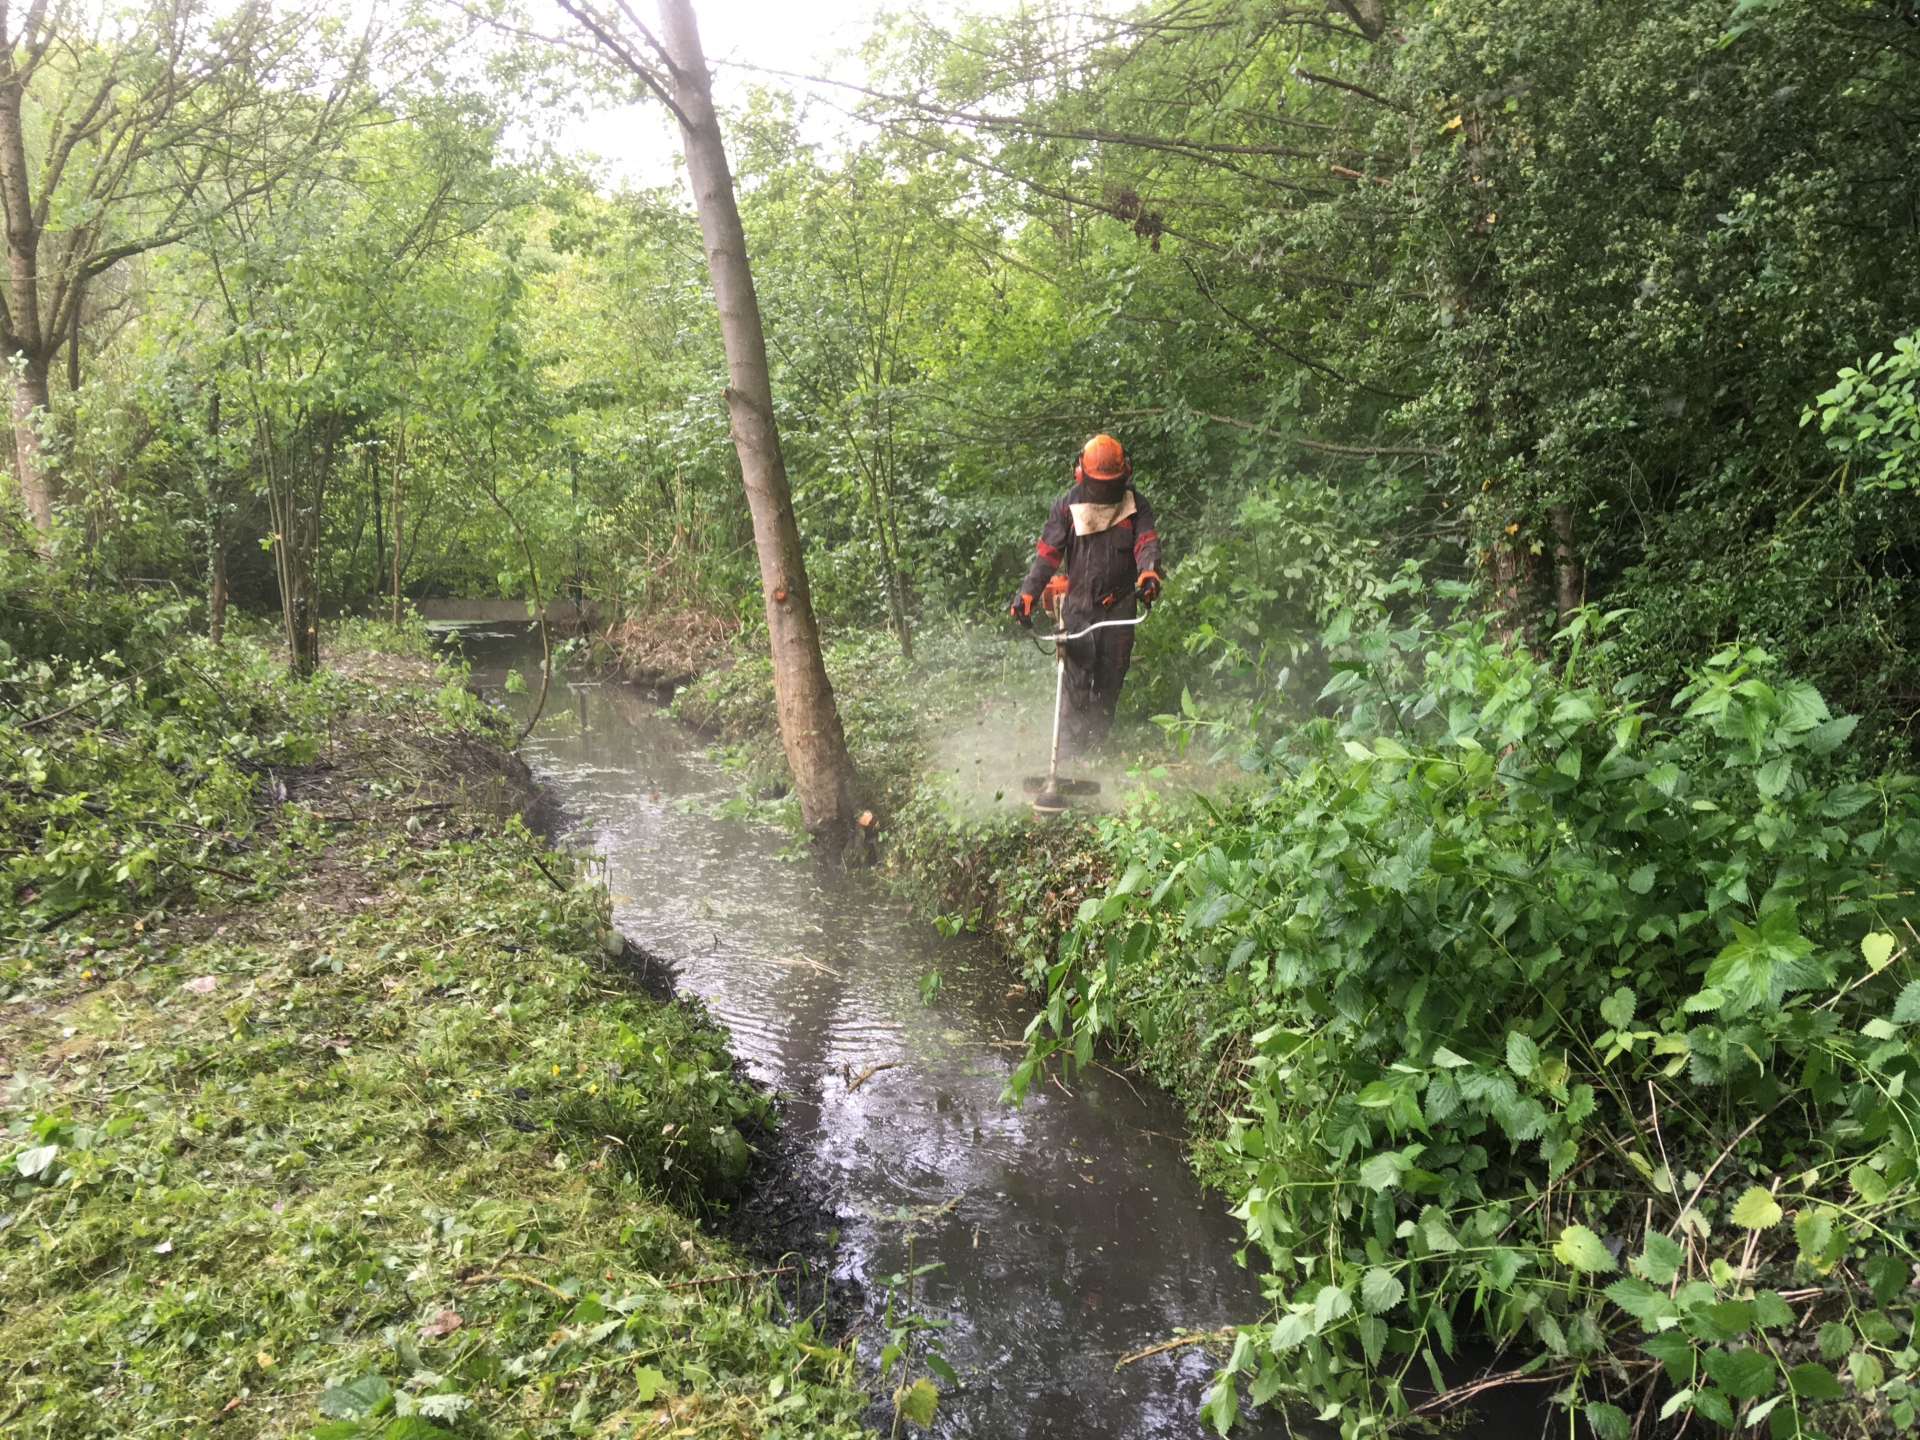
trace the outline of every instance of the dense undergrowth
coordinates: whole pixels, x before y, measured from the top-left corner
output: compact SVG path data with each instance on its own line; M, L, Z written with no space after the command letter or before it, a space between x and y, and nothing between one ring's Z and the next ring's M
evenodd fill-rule
M1247 757L1269 788L1247 804L1107 817L1078 827L920 834L899 857L1015 945L1047 999L1012 1090L1115 1045L1183 1096L1202 1122L1204 1170L1228 1191L1269 1269L1270 1315L1242 1328L1206 1410L1225 1430L1241 1399L1301 1403L1358 1436L1413 1408L1470 1331L1490 1333L1515 1371L1540 1376L1606 1440L1691 1423L1835 1436L1898 1432L1914 1425L1915 1097L1920 990L1909 948L1920 850L1920 793L1911 777L1867 772L1848 753L1853 725L1755 651L1733 647L1702 667L1671 709L1645 703L1590 614L1569 630L1557 669L1474 621L1429 622L1403 594L1400 609L1343 616L1326 635L1334 670L1326 715Z
M1260 788L1235 801L1138 795L1123 811L1046 824L957 812L923 763L944 685L880 653L835 672L852 712L885 717L894 755L889 865L943 917L993 934L1044 1002L1010 1091L1118 1052L1181 1097L1194 1117L1198 1166L1229 1195L1268 1274L1269 1312L1239 1327L1205 1411L1224 1432L1247 1403L1301 1406L1357 1437L1443 1414L1471 1342L1482 1382L1539 1384L1600 1440L1717 1428L1829 1437L1902 1433L1915 1425L1916 1136L1920 1009L1913 894L1920 875L1920 784L1854 747L1856 725L1759 649L1735 644L1696 669L1676 696L1621 670L1610 617L1583 611L1543 659L1497 629L1458 585L1429 591L1413 571L1376 601L1340 614L1322 638L1330 682L1312 710L1249 731L1193 713L1166 722L1175 741L1235 751ZM738 740L757 699L743 666L691 692L725 736Z
M257 647L177 641L149 624L140 654L86 654L84 626L44 661L60 689L10 688L6 745L13 895L0 974L0 1046L12 1075L0 1104L8 1193L0 1203L0 1434L71 1436L161 1432L411 1437L611 1433L622 1428L687 1435L853 1435L860 1406L846 1358L784 1309L746 1261L695 1223L742 1173L767 1108L733 1073L724 1038L697 1009L649 1000L610 957L605 892L502 812L513 771L488 738L493 723L457 683L415 660L339 654L327 679L295 685Z

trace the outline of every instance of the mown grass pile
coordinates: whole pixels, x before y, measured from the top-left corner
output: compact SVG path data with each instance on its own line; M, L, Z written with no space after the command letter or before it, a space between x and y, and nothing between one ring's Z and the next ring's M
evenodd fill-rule
M743 1173L766 1103L734 1077L724 1038L696 1009L647 999L609 956L605 892L473 792L498 788L500 765L469 786L484 717L456 685L375 686L339 673L315 686L269 678L271 659L247 646L175 643L141 680L83 684L66 716L7 734L11 797L40 810L44 848L60 845L72 812L114 827L98 848L152 844L157 858L103 884L26 876L0 964L0 1049L12 1074L0 1103L6 1197L0 1201L0 1433L57 1437L160 1432L412 1437L569 1434L826 1435L857 1433L849 1361L794 1318L743 1257L703 1234L694 1218ZM224 706L199 724L142 683L178 664ZM246 727L233 697L244 682L260 700ZM28 748L59 752L37 777L20 758ZM120 767L94 766L85 745L111 745ZM116 802L123 775L136 789L127 813ZM156 818L190 834L176 851Z

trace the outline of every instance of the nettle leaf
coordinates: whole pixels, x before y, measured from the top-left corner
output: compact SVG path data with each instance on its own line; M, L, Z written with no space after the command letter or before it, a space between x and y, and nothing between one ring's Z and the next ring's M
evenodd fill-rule
M1888 1182L1877 1172L1865 1164L1853 1166L1848 1174L1849 1183L1862 1200L1869 1204L1879 1204L1885 1201L1891 1191Z
M1369 1146L1372 1142L1372 1134L1369 1122L1352 1097L1344 1096L1330 1108L1320 1143L1337 1158L1344 1159L1354 1148Z
M1920 979L1908 983L1902 990L1896 1001L1892 1014L1893 1021L1898 1024L1907 1024L1920 1022Z
M1755 773L1755 782L1760 795L1768 799L1778 797L1785 789L1792 776L1792 761L1786 757L1779 757L1759 767Z
M1405 1292L1404 1284L1389 1270L1376 1266L1367 1270L1362 1278L1360 1289L1362 1304L1369 1313L1376 1315L1387 1313L1403 1300Z
M1825 1366L1809 1361L1796 1366L1787 1375L1787 1383L1793 1394L1801 1398L1811 1400L1832 1400L1844 1398L1844 1392L1838 1379Z
M1722 949L1706 973L1706 987L1723 992L1727 997L1722 1013L1737 1014L1756 1006L1776 1007L1790 979L1804 985L1808 979L1797 970L1786 972L1785 968L1813 953L1813 943L1799 932L1794 905L1783 905L1765 915L1758 930L1734 923L1735 941Z
M382 1376L368 1373L342 1385L334 1385L322 1390L317 1403L321 1413L337 1419L358 1419L368 1414L391 1394L391 1386Z
M1621 987L1599 1004L1602 1017L1610 1027L1617 1031L1626 1029L1631 1023L1637 1006L1637 996L1631 988Z
M1861 1267L1876 1301L1883 1306L1888 1305L1907 1288L1909 1266L1904 1256L1894 1253L1882 1253L1867 1257Z
M1647 1338L1640 1347L1643 1352L1661 1361L1665 1367L1670 1381L1678 1386L1690 1379L1694 1372L1695 1352L1693 1345L1683 1333L1677 1330L1669 1330Z
M1629 1440L1630 1430L1629 1418L1623 1409L1605 1402L1591 1402L1585 1408L1586 1419L1597 1440Z
M1506 1043L1506 1064L1518 1078L1524 1079L1530 1076L1539 1063L1540 1053L1534 1041L1520 1032L1509 1032Z
M1733 1414L1727 1397L1719 1391L1711 1388L1705 1388L1695 1392L1692 1397L1694 1408L1714 1423L1727 1428L1732 1428Z
M1353 1311L1351 1293L1348 1288L1334 1285L1324 1285L1319 1291L1314 1300L1313 1318L1316 1331L1323 1330L1334 1321L1342 1318Z
M1826 722L1813 728L1807 735L1804 741L1805 748L1815 755L1824 756L1836 751L1851 735L1859 722L1859 716L1843 716Z
M1733 1208L1730 1218L1734 1224L1750 1230L1764 1230L1776 1225L1783 1217L1783 1211L1769 1191L1755 1184L1745 1192Z
M900 1415L915 1424L924 1427L932 1425L938 1401L937 1389L930 1380L923 1376L917 1379L909 1386L902 1386L894 1396L895 1405Z
M1484 1268L1496 1287L1503 1292L1509 1290L1522 1269L1531 1263L1530 1258L1518 1251L1497 1246L1487 1253L1482 1263Z
M1669 1285L1674 1280L1684 1259L1684 1252L1679 1243L1667 1235L1657 1232L1651 1232L1646 1235L1644 1253L1632 1262L1632 1268L1647 1280L1656 1285Z
M1752 1328L1755 1317L1755 1308L1751 1302L1733 1300L1714 1303L1696 1304L1689 1309L1698 1330L1707 1338L1722 1341L1730 1341L1738 1338Z
M1572 1087L1568 1101L1562 1112L1564 1119L1571 1125L1577 1125L1594 1112L1597 1103L1593 1086L1582 1083Z
M1625 1277L1607 1286L1604 1293L1615 1304L1635 1318L1648 1323L1664 1316L1676 1314L1677 1308L1665 1293L1656 1289L1645 1281L1634 1277Z
M1553 1246L1553 1253L1558 1260L1579 1272L1602 1274L1617 1270L1618 1264L1598 1235L1584 1225L1576 1224L1566 1227Z
M1702 1365L1726 1394L1735 1398L1756 1398L1773 1389L1777 1372L1775 1362L1766 1352L1751 1348L1732 1352L1713 1346L1702 1352Z
M1382 1191L1398 1185L1400 1178L1410 1163L1397 1152L1387 1151L1371 1157L1360 1166L1359 1178L1362 1184L1376 1191Z
M1376 1316L1369 1315L1359 1318L1357 1326L1369 1366L1378 1366L1389 1331L1388 1325ZM1262 1399L1255 1403L1265 1403Z

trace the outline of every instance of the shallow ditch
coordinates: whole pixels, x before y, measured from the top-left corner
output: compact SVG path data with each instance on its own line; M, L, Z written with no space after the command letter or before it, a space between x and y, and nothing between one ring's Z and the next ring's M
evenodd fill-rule
M998 1099L1031 1013L984 942L941 936L871 877L786 854L787 838L765 826L712 813L734 788L682 728L631 687L557 680L545 715L522 751L566 812L569 838L603 857L620 930L671 966L679 990L701 997L731 1032L735 1054L786 1101L775 1194L755 1197L775 1225L826 1209L817 1251L865 1310L852 1321L863 1362L877 1365L891 1275L935 1264L916 1284L915 1311L948 1324L934 1332L962 1383L944 1384L933 1434L956 1437L1201 1436L1198 1407L1216 1362L1199 1345L1168 1349L1115 1369L1119 1359L1191 1331L1213 1330L1261 1311L1258 1277L1235 1262L1241 1227L1198 1184L1184 1160L1181 1116L1166 1096L1116 1073L1094 1070L1067 1089L1054 1083L1016 1110ZM457 638L480 686L497 695L508 665L537 672L539 647L522 634L474 627ZM1279 1415L1255 1417L1235 1434L1287 1434ZM942 986L923 1004L922 981L936 971Z

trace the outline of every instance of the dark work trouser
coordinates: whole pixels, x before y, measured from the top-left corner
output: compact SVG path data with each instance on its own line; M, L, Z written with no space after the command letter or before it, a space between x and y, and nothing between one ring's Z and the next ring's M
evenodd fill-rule
M1130 661L1134 632L1131 626L1102 629L1083 639L1067 642L1061 744L1063 756L1078 755L1107 737L1114 719L1116 706ZM1069 623L1074 630L1091 621L1083 620ZM1125 617L1102 615L1101 619Z

